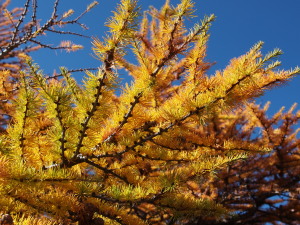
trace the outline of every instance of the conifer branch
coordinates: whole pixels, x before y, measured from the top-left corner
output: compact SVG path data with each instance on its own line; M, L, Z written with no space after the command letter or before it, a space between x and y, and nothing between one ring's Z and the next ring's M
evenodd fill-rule
M87 125L90 119L93 115L99 105L98 101L101 94L101 90L104 85L104 81L109 74L113 72L112 69L116 51L122 44L121 40L120 39L124 34L124 32L128 31L125 29L130 29L131 24L135 21L131 21L137 16L133 14L136 7L136 3L134 2L128 2L129 6L133 7L132 8L132 11L128 11L129 15L126 15L124 19L123 20L123 24L121 28L119 30L119 34L118 32L117 37L113 37L114 41L114 45L110 49L105 51L104 56L103 62L104 64L104 69L102 79L98 79L100 83L97 89L97 93L95 95L95 100L93 104L92 109L89 113L88 117L86 117L85 121L83 124L83 130L81 131L81 135L79 139L79 143L77 146L73 159L78 155L82 146L82 142L85 134L85 132L87 129ZM121 12L123 7L126 8L127 6L124 0L123 5L120 5L120 10ZM93 44L97 47L98 43L96 40ZM112 36L114 36L114 34L112 31ZM112 23L113 21L115 18L113 18Z
M197 108L191 111L183 117L171 123L166 127L164 128L160 128L160 130L143 138L141 138L137 141L131 146L126 146L125 150L116 154L120 155L123 154L128 151L130 150L134 150L136 147L144 145L144 143L148 141L152 141L155 137L161 135L166 132L167 132L172 128L177 125L179 125L183 122L188 118L196 114L198 114L207 107L206 105L201 107L195 107ZM209 105L212 105L220 101L220 100L224 100L229 93L237 86L243 81L251 75L247 75L239 79L238 80L238 81L234 83L226 90L225 95L225 96L215 98L212 102L209 103Z
M126 184L130 184L126 178L119 175L114 172L113 171L103 167L96 163L94 163L94 162L87 159L86 161L85 159L85 162L94 167L101 170L107 174L110 174L115 177L119 179L120 180L124 181Z
M160 157L154 158L156 157L152 157L145 155L144 155L140 153L136 152L135 155L143 159L146 159L156 161L172 162L190 162L190 160L188 159L165 159Z
M56 0L53 5L53 10L50 18L40 27L38 27L37 20L37 0L26 0L25 5L24 3L24 8L19 19L12 32L10 42L3 46L0 46L0 60L8 58L13 57L14 52L18 52L18 48L23 45L29 42L33 42L39 45L41 42L35 39L39 36L48 31L53 32L60 34L66 34L80 36L84 37L84 35L74 32L69 32L61 30L54 30L54 27L63 25L72 24L76 23L83 27L85 26L77 21L95 6L98 2L93 2L89 7L74 20L65 20L64 21L65 17L59 18L57 13L60 0ZM30 5L30 1L32 1L32 13L31 20L28 24L24 24L24 21L29 11ZM54 49L48 44L43 44L40 46L47 48Z
M89 122L94 115L94 114L99 106L100 106L99 100L101 95L102 95L102 90L105 85L106 73L104 73L102 77L98 79L99 84L98 85L96 88L97 88L97 91L95 95L94 96L94 102L92 103L92 107L90 111L88 111L84 121L85 122L81 123L82 128L79 133L80 133L78 144L76 146L75 155L74 153L73 159L75 159L80 152L81 147L83 147L83 141L86 136L86 130L87 132Z
M62 111L61 106L62 104L60 96L56 96L58 97L56 99L46 88L46 79L38 72L38 68L33 65L31 61L28 62L32 73L33 73L38 84L44 92L46 96L50 99L51 99L51 102L55 104L55 111L57 115L57 119L61 130L61 134L59 139L61 152L62 165L60 166L64 166L68 165L68 162L65 156L65 151L67 150L65 146L65 142L66 144L67 142L66 138L65 140L67 128L63 122L64 116L62 115Z
M271 136L270 135L269 129L270 129L272 124L267 124L262 121L267 120L261 116L265 116L261 114L256 112L254 108L250 106L249 108L253 113L256 119L259 120L260 126L261 124L262 130L263 128L267 136L269 143L274 144Z
M21 78L23 83L23 87L22 87L25 92L25 98L24 100L26 101L24 107L24 109L20 109L20 111L22 114L22 116L21 121L17 121L20 122L21 122L20 134L19 135L21 136L17 137L20 139L18 141L20 142L19 146L22 152L20 156L24 162L26 161L25 157L25 153L24 149L25 145L25 141L26 139L24 134L27 127L27 123L28 117L29 107L31 100L29 96L29 93L27 81L23 74L23 76Z
M142 96L142 91L135 96L134 97L134 101L130 103L130 107L127 113L123 116L123 120L121 121L120 121L119 125L113 133L107 138L103 141L103 143L108 142L110 142L117 134L128 121L129 118L133 116L132 114L134 107L138 104L140 99ZM101 145L99 144L95 147L97 148Z
M30 27L31 32L34 25L35 28L35 31L37 31L37 9L38 5L37 4L37 0L33 0L32 2L32 6L33 12L31 17L32 19L32 25L31 23Z
M20 143L19 147L21 148L22 152L21 158L24 159L25 156L24 147L25 146L24 141L27 139L24 137L24 133L26 126L27 115L28 111L29 103L28 99L25 100L27 100L25 105L24 116L22 119L21 132L20 137L19 139Z
M47 48L53 50L65 49L66 50L72 50L72 47L67 47L59 46L53 47L49 45L41 43L41 42L35 40L31 40L29 41L39 45L40 46L44 48Z
M92 71L99 70L99 68L78 68L80 69L76 69L68 70L68 73L81 72L88 71ZM52 79L56 79L64 75L62 74L64 73L58 73L60 74L56 74L52 76L46 76L47 81L48 80Z
M42 209L39 207L35 205L30 203L26 198L22 198L21 196L16 196L10 193L8 193L8 197L9 196L14 199L14 200L23 204L30 207L35 210L41 213L47 213L51 215L55 214L51 211L46 209Z
M58 100L54 102L56 105L55 109L57 114L57 118L59 122L59 124L62 130L61 137L59 138L61 153L62 165L67 165L68 162L67 161L65 154L66 149L65 144L68 141L64 138L66 138L66 133L67 129L64 124L63 121L63 116L61 114L61 110L59 109L60 103L60 99L56 99Z
M196 150L194 149L186 148L182 148L182 146L178 146L178 148L174 148L163 144L159 143L154 140L151 140L151 142L160 147L173 151L187 151Z
M19 19L18 23L16 24L15 29L13 32L11 40L9 45L12 45L14 43L19 32L20 25L22 24L28 11L29 5L30 0L27 0L24 6L24 9L22 13L20 18Z
M85 25L84 25L80 23L77 22L87 13L93 8L97 5L98 5L98 2L97 1L93 1L92 3L87 6L86 10L85 10L78 16L73 20L67 21L62 23L65 24L71 24L76 23L80 25L81 27L85 28Z
M80 33L77 33L69 31L59 31L51 29L46 30L53 33L68 35L72 35L86 38L91 38L88 36L84 35ZM44 46L49 46L50 45L46 45ZM47 48L49 47L45 47Z

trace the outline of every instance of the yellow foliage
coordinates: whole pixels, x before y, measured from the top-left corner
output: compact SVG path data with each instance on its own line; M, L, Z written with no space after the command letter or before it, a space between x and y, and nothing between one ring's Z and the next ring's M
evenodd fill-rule
M278 62L268 62L282 53L277 49L265 56L261 54L262 41L255 45L246 54L232 60L226 68L209 77L206 72L211 65L205 61L209 27L215 16L209 16L189 30L184 25L185 19L194 17L194 3L189 0L183 0L175 7L171 7L168 0L161 10L152 8L144 16L138 29L138 6L135 0L121 0L112 18L108 19L109 34L104 40L94 39L93 49L101 64L97 72L87 72L82 85L78 84L65 68L61 68L61 79L46 78L40 69L24 54L19 57L26 59L29 68L21 74L19 93L13 104L14 109L13 122L1 138L0 151L0 205L4 211L16 214L16 224L44 224L65 223L92 224L96 218L108 224L167 224L169 220L177 224L184 224L194 217L220 220L230 215L229 210L214 200L218 195L210 183L222 169L255 154L268 152L281 142L287 132L281 127L273 130L263 126L264 122L258 115L259 108L251 100L270 88L285 82L300 72L299 68L289 71L277 71ZM118 69L124 69L133 77L132 84L121 84ZM60 46L74 51L81 47L65 40ZM137 64L128 63L126 54L131 49ZM295 124L298 119L292 116L293 107L287 114ZM274 116L274 120L281 120L284 115L281 111ZM293 142L297 136L297 132L284 139ZM262 129L261 134L254 138L256 128ZM70 9L63 17L69 16L74 12ZM210 195L202 188L211 188ZM95 2L88 6L87 10L94 6Z

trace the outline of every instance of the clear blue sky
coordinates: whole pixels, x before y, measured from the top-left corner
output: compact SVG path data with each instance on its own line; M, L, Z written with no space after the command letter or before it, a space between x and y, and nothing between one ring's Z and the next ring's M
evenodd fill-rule
M193 20L196 22L205 16L213 13L218 17L211 29L211 37L208 48L208 61L217 63L210 72L211 73L217 69L223 69L228 63L231 58L239 56L248 51L250 47L260 40L265 42L263 50L264 53L272 50L277 47L283 50L284 55L279 58L282 62L282 68L287 69L300 65L300 0L253 0L249 1L243 0L195 0L198 17ZM51 74L53 70L61 66L65 66L69 69L92 67L96 67L100 65L98 61L92 57L90 39L78 39L70 38L76 42L85 46L85 49L74 53L66 53L59 51L42 50L32 54L33 58L41 67L46 72ZM257 102L265 102L269 99L272 103L271 108L271 112L277 111L282 105L289 107L295 102L300 103L300 76L295 78L285 86L267 92L264 96L257 100ZM117 0L99 0L99 5L81 20L91 29L86 31L78 30L84 34L101 38L103 36L106 29L104 25L106 18L112 15L111 12L119 1ZM70 8L74 9L78 13L82 11L93 0L61 0L60 12L63 12ZM53 1L48 0L46 1L41 0L39 4L39 13L40 18L44 18L51 14L51 5ZM145 11L150 5L158 7L164 3L164 0L140 0L140 4ZM47 35L47 43L58 44L60 39L68 40L69 36L57 36ZM13 4L20 4L25 0L12 0ZM177 0L170 0L174 5L180 1Z

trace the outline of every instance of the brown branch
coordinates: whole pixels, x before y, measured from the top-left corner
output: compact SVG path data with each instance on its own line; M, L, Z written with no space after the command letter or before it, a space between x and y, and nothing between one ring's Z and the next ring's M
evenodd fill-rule
M76 69L68 70L68 73L79 72L90 71L94 71L100 69L98 68L78 68L80 69ZM55 76L47 76L46 78L47 80L51 79L55 79L64 75L61 73L57 74L53 75Z
M50 29L56 26L60 26L63 24L71 24L76 23L83 26L83 24L79 24L78 20L90 10L86 10L82 13L75 20L67 21L63 21L63 17L59 19L57 13L60 0L56 0L53 5L53 10L50 18L38 29L37 22L37 13L36 15L37 7L37 0L32 0L32 9L33 13L31 17L31 21L27 24L24 25L21 31L21 25L24 24L24 20L28 12L30 4L30 0L27 0L24 6L24 9L13 31L10 43L6 46L0 48L0 60L7 58L16 49L22 45L28 42L39 42L38 44L45 47L52 49L58 49L50 46L46 44L40 44L40 42L35 40L35 39L46 31L53 32L60 34L66 34L79 36L86 37L86 36L78 33L65 31L57 31L54 29ZM35 28L35 31L32 29Z
M11 40L9 45L12 45L14 43L19 32L20 25L22 24L28 11L29 5L30 0L27 0L24 6L24 9L18 22L16 26L15 25L15 30L13 32Z
M104 73L103 77L98 79L99 84L97 87L97 91L94 97L96 98L92 104L92 108L91 110L87 112L87 116L85 117L84 122L80 125L82 125L82 129L80 130L80 134L78 144L77 142L75 153L73 157L74 160L76 157L80 152L81 147L83 147L83 141L86 136L86 130L87 132L89 122L92 118L98 107L100 106L99 101L100 97L102 94L102 89L105 85L104 79L105 81L106 77L106 73Z
M85 162L92 166L101 170L107 174L110 174L115 177L123 181L127 184L131 184L130 183L126 178L119 175L114 172L113 171L103 167L95 163L94 162L87 159L86 158Z
M127 113L123 116L123 120L119 123L119 125L113 133L102 142L108 142L116 136L117 134L123 127L128 121L129 118L133 116L132 114L134 107L138 104L140 99L142 96L143 92L141 92L134 96L134 101L130 103L130 107ZM97 149L99 147L101 143L96 146Z

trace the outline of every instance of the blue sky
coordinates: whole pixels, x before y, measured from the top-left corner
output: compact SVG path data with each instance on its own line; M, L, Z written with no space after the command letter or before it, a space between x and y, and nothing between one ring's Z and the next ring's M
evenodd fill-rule
M284 55L280 57L282 64L281 68L288 69L300 65L300 0L253 0L249 1L243 0L194 0L196 3L196 18L191 22L196 22L203 18L204 15L215 14L218 18L213 24L210 32L211 36L208 46L208 61L217 63L210 71L211 75L215 70L225 68L231 58L237 57L245 53L256 43L261 40L265 42L263 50L264 53L272 50L277 47L283 50ZM51 74L55 68L57 71L59 66L65 66L69 69L73 69L91 67L97 67L101 64L92 55L90 39L76 38L65 36L58 36L48 35L44 38L49 43L57 44L62 40L66 40L70 39L77 43L84 45L86 49L73 53L66 53L59 51L42 50L32 54L33 58L41 67L45 72ZM300 103L300 75L289 82L288 85L268 91L265 95L257 100L258 104L269 100L272 102L270 112L273 113L283 106L289 107L296 102ZM99 5L81 20L89 27L89 30L75 29L70 27L70 30L79 31L86 35L102 38L106 29L104 25L106 18L112 15L111 12L119 1L117 0L99 0ZM79 14L93 0L61 0L60 13L72 8ZM39 18L45 18L51 14L51 5L53 1L39 1ZM145 11L151 5L159 7L164 3L164 0L140 0L140 4ZM25 1L12 0L13 5L20 4ZM177 0L170 0L174 5L180 1ZM79 73L73 75L80 77Z

